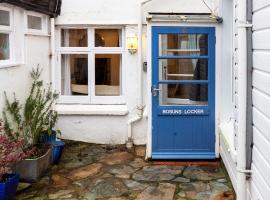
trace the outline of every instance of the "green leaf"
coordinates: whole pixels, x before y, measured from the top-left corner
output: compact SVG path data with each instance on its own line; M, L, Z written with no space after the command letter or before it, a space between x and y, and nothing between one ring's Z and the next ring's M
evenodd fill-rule
M56 130L57 134L61 135L63 133L59 130Z

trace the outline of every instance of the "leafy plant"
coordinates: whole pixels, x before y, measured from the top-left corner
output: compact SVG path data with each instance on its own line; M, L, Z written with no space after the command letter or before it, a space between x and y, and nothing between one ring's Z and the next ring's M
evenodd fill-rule
M1 119L0 121L0 182L4 182L6 178L5 176L9 173L11 172L11 168L13 164L22 160L33 154L34 150L33 148L26 151L23 148L23 146L24 140L21 138L15 141L11 139L6 135L4 133L3 121Z
M53 110L53 106L59 95L55 92L52 91L51 84L45 89L43 86L43 82L40 78L42 71L38 66L37 68L32 70L31 75L32 80L32 84L29 95L26 100L25 104L21 105L14 94L13 101L9 101L5 92L6 106L3 112L4 119L5 125L5 131L9 138L14 140L18 140L18 137L23 137L27 143L28 146L32 146L37 144L43 131L48 131L48 133L52 132L53 127L54 127L58 117L57 112Z

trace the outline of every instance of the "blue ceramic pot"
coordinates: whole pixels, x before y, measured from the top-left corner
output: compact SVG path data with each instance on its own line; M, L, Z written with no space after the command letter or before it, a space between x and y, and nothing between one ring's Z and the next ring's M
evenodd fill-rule
M54 164L58 164L60 160L62 153L65 143L62 141L53 141L48 143L51 144L53 148L52 153L52 160Z
M19 183L19 175L17 174L8 174L8 178L7 178L6 182L0 182L0 200L11 200L15 194Z
M50 143L56 141L56 135L57 135L56 131L52 131L51 135L50 133L49 135L48 132L43 132L41 136L40 141L42 143Z

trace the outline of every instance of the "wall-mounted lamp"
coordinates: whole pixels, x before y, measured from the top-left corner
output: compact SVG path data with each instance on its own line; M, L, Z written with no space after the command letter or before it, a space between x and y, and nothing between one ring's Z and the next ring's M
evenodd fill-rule
M135 54L137 52L138 46L138 37L134 34L133 34L127 37L127 47L130 54Z

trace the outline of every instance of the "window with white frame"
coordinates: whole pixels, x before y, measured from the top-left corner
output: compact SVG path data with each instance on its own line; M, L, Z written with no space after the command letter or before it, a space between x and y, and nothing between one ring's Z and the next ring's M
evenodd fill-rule
M0 7L0 64L9 62L11 59L11 46L12 28L12 10L8 8L4 7Z
M39 13L28 11L27 11L25 16L26 26L26 33L29 34L46 35L48 34L48 17L45 15Z
M123 104L122 79L122 68L124 48L123 41L123 28L63 28L58 30L59 34L58 65L58 80L60 77L58 88L61 94L61 102L77 103L120 104Z

